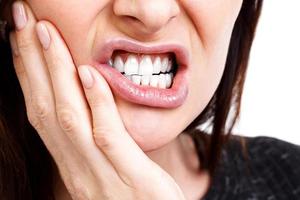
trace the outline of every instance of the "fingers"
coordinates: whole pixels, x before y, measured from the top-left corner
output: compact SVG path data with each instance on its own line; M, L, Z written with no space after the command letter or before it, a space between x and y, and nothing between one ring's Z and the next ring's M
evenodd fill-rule
M42 21L37 24L36 28L38 36L43 47L43 51L53 88L55 98L56 110L58 119L62 128L66 132L71 132L75 131L80 125L78 116L83 115L81 114L88 115L81 111L86 110L85 104L83 96L80 90L81 87L78 81L76 69L70 54L66 46L62 40L58 33L55 29L50 23Z
M31 124L37 131L52 155L57 159L61 153L55 148L64 146L65 147L70 146L64 135L60 133L58 127L54 125L56 124L55 112L53 112L54 108L54 101L51 83L46 67L44 57L41 50L41 46L36 36L35 29L36 20L29 7L23 2L18 1L13 4L13 14L15 23L17 28L16 32L11 34L11 45L14 50L14 64L16 71L25 99L28 118ZM47 134L48 130L52 134Z
M27 105L27 110L28 118L31 123L35 129L42 129L42 124L41 120L46 119L48 114L48 109L53 105L53 101L52 91L48 75L47 75L45 67L45 61L44 61L40 45L37 39L34 29L36 23L36 19L30 11L29 7L23 2L18 1L14 3L12 8L14 21L16 26L15 38L20 58L16 66L20 66L16 69L18 74L22 73L23 75L22 79L26 74L28 82L27 88L30 88L30 92L25 93L28 104ZM22 63L24 67L22 69L21 65Z
M86 158L90 165L99 171L100 167L102 172L97 175L105 177L103 176L110 174L112 176L116 173L107 159L95 144L92 132L92 121L89 107L86 101L78 75L77 71L70 53L65 43L59 33L53 25L46 21L39 21L36 26L36 31L40 42L43 48L43 54L47 65L53 89L55 102L56 116L62 130L71 141L79 152L82 155Z
M100 171L97 176L109 176L116 179L117 175L114 169L103 153L99 150L94 141L92 134L92 130L91 117L88 108L81 86L75 66L67 47L53 25L47 22L40 22L37 24L33 14L26 3L17 1L13 6L14 18L17 30L14 38L12 35L12 46L16 46L13 50L18 50L18 56L14 56L15 67L20 81L21 86L28 103L28 119L37 131L58 165L63 170L76 171L75 168L88 168L91 166ZM87 170L78 170L78 175Z
M88 157L92 155L94 159L90 159L94 162L95 156L90 153L93 152L98 151L91 134L92 130L91 118L78 76L76 69L69 51L60 35L54 26L48 22L44 21L41 21L37 23L36 29L38 37L43 48L43 54L45 58L53 89L55 101L56 116L61 128L80 151L83 154Z
M25 72L27 79L20 75L23 90L27 93L32 111L38 120L37 124L43 126L42 131L38 131L47 147L50 151L57 162L63 162L64 158L69 160L76 157L77 151L86 158L90 165L94 166L94 171L98 170L97 175L110 174L114 175L115 169L121 177L128 183L132 180L134 176L138 176L141 166L149 166L147 157L129 135L125 128L117 110L112 94L108 85L104 79L97 70L91 67L86 67L92 72L91 75L95 83L83 90L89 103L87 104L79 81L73 61L67 47L54 26L47 22L43 21L36 24L36 21L28 6L20 2L14 3L14 16L17 28L16 35L16 41L22 62L17 63L18 74ZM84 66L80 68L80 73L82 80L85 80L84 76ZM100 152L95 144L94 139L101 150ZM90 106L92 113L87 112ZM94 138L90 133L94 132ZM74 145L70 144L70 139ZM110 163L115 167L113 169Z
M142 168L141 166L149 166L148 160L143 152L134 141L127 132L120 117L109 86L105 80L97 70L90 66L80 66L78 69L81 80L84 87L85 94L92 112L93 122L93 132L96 143L112 163L123 180L130 182L130 180L134 179L134 176L138 176Z
M30 85L26 71L21 57L17 46L16 39L16 34L13 32L11 32L9 38L10 36L10 42L12 50L12 54L13 58L14 68L20 84L24 98L26 107L26 110L28 117L32 123L32 124L36 124L40 123L35 121L37 120L35 118L33 123L32 120L33 122L33 115L32 117L33 111L31 105L31 90ZM37 126L39 125L34 125Z
M17 48L19 53L19 58L16 64L18 74L22 74L20 81L23 81L25 74L26 74L28 82L27 88L29 88L30 92L25 93L28 104L27 109L28 118L32 125L37 129L41 129L42 125L41 119L44 119L48 117L48 110L53 104L53 100L52 91L48 75L47 75L45 67L45 61L44 61L40 45L37 39L34 29L36 23L36 19L30 11L29 7L23 2L18 1L13 4L12 10L15 23L16 27L15 38ZM22 69L21 65L22 63L24 67Z
M16 35L16 41L20 56L16 67L19 72L24 90L26 89L26 97L30 103L27 107L29 111L28 116L31 123L37 130L49 150L59 155L58 151L63 150L63 153L71 155L75 147L77 151L87 157L89 161L94 162L96 160L103 163L107 163L105 156L101 153L95 144L91 133L92 129L91 120L88 112L82 112L88 110L88 106L84 97L82 90L75 67L70 54L64 42L54 27L50 23L44 22L37 23L29 7L23 2L16 2L13 6L13 10L15 22L17 28ZM25 80L28 80L27 86ZM71 140L74 145L70 144ZM25 20L21 18L25 16Z
M16 42L16 37L14 32L11 32L10 35L10 41L12 50L12 54L13 58L14 68L20 84L24 96L26 107L28 106L30 102L29 96L30 98L31 94L28 77L27 77L25 69L21 58L19 54L18 48Z
M86 161L93 170L95 176L97 176L101 183L101 185L106 185L113 180L120 180L116 171L112 165L111 162L96 145L92 133L92 118L89 107L86 101L82 86L78 78L78 74L70 53L62 38L54 26L48 22L42 21L37 24L36 29L41 43L43 47L43 51L52 83L55 99L57 117L61 127L71 141L78 150L80 154L86 158ZM110 177L109 181L106 177Z

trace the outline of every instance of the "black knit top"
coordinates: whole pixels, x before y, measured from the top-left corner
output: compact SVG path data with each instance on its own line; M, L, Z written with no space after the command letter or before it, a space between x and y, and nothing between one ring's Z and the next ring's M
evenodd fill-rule
M202 200L300 200L300 146L273 138L265 137L256 137L252 138L248 137L244 137L244 142L240 142L240 137L233 137L225 147L222 152L221 162L217 170L215 175L212 179L212 184L208 192Z

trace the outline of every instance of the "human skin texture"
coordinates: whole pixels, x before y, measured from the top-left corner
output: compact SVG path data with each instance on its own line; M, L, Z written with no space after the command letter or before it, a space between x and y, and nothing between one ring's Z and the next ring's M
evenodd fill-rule
M243 0L217 0L213 1L201 0L186 0L182 1L164 0L141 1L117 0L113 1L105 0L70 0L66 1L56 0L43 0L43 4L38 0L27 0L39 20L47 20L54 24L67 44L75 64L77 66L94 62L92 55L95 51L95 45L101 45L106 40L114 38L124 38L137 41L151 45L170 43L182 44L187 49L190 59L187 75L189 95L182 105L176 108L168 109L152 107L131 103L114 94L116 104L125 126L128 131L137 144L145 151L157 150L176 138L203 110L213 95L219 83L223 73L229 42L233 27Z
M199 1L182 1L162 0L145 1L137 0L133 1L121 0L112 1L78 0L61 1L57 0L45 0L42 5L39 0L28 0L27 17L22 10L20 4L15 4L13 11L17 30L11 37L16 71L25 97L28 117L31 123L38 132L58 166L61 177L72 197L76 199L89 197L97 199L119 199L119 195L133 199L184 199L182 192L187 199L197 199L203 195L208 184L208 175L196 172L200 163L196 162L197 157L190 141L180 134L203 110L213 95L223 74L228 47L232 30L242 4L242 0L217 0L213 2ZM147 46L166 44L178 44L186 50L187 56L186 76L187 96L181 104L171 108L156 107L127 101L124 97L109 88L111 82L105 79L96 68L98 48L107 41L118 38L125 39ZM67 199L65 189L56 189L57 199ZM77 82L76 66L84 89ZM88 70L93 81L88 80ZM71 124L75 118L81 120ZM89 106L91 113L86 112ZM146 186L145 179L149 180Z

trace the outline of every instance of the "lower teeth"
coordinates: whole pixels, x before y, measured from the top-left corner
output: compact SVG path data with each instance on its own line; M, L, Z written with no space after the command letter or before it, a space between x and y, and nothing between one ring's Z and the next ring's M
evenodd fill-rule
M173 78L174 76L172 72L168 73L160 73L158 76L157 74L151 75L127 75L125 74L123 75L134 83L138 85L155 87L163 89L170 88L172 84Z

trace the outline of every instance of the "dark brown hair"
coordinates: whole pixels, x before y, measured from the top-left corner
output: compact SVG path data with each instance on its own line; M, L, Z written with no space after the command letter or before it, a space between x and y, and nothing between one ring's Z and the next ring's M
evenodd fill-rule
M9 42L2 40L0 43L0 53L1 57L0 62L0 199L7 200L54 199L53 190L53 174L54 167L53 160L35 130L28 122L23 95L13 68L11 52ZM242 7L233 30L224 73L220 83L214 95L207 106L199 116L186 128L184 132L192 136L196 145L202 169L208 169L211 175L214 173L223 144L226 142L239 115L241 99L249 55L258 19L260 15L262 4L262 0L244 0ZM6 19L10 21L11 17L8 11L13 0L0 0L0 19ZM209 129L197 129L198 125L208 124ZM6 34L8 36L8 30Z

